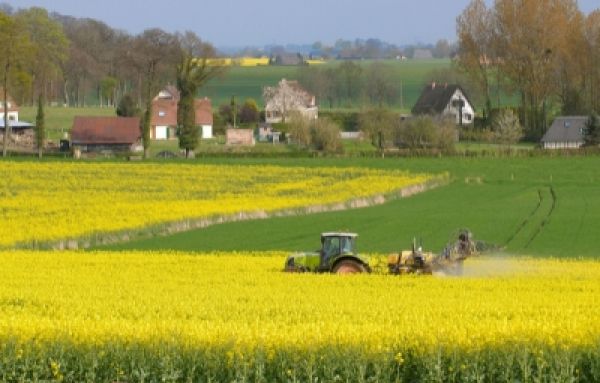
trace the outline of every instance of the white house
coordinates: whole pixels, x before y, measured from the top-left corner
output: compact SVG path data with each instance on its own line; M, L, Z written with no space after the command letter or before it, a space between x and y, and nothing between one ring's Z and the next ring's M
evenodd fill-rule
M177 114L178 104L180 97L179 91L173 86L168 86L160 91L153 101L151 125L151 138L158 140L176 139ZM204 98L202 99L196 99L194 103L196 124L201 130L201 138L206 139L213 137L213 124L212 105L210 99Z
M8 119L11 121L19 121L19 109L17 105L8 93L6 102L7 100ZM4 93L3 88L0 88L0 120L4 120L4 116L5 112L4 109L4 101L3 97Z
M421 115L425 114L432 115L451 116L455 117L457 124L471 124L474 122L475 112L473 104L469 100L464 90L459 85L437 84L433 82L424 89L412 110L412 114L417 115Z
M557 117L543 137L541 141L544 149L576 149L581 147L584 143L586 125L589 121L589 117L583 116L566 116L562 117Z
M318 118L318 107L316 104L316 98L301 87L297 81L289 81L283 78L276 87L265 87L263 90L263 96L265 103L265 117L266 123L279 123L284 121L292 112L298 112L304 117L308 119L314 120Z

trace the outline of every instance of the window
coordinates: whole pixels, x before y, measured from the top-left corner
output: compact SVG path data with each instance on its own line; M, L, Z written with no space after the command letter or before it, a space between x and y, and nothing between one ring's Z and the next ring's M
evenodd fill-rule
M158 113L159 117L163 117L166 116L166 112L162 110L161 109Z
M472 115L470 114L465 114L464 117L465 121L471 121L472 119Z

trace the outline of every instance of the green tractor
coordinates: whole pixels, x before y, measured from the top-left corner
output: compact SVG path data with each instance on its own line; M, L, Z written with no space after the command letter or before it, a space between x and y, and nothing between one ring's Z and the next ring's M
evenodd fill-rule
M290 272L321 272L345 274L371 272L368 258L363 256L359 255L356 249L356 239L358 235L355 233L333 232L321 233L321 249L314 252L295 253L288 257L285 264L285 271Z

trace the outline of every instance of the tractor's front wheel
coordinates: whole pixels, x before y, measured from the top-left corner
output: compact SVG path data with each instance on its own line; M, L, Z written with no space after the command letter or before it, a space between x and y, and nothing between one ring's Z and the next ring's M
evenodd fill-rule
M350 260L343 260L336 264L333 269L333 272L337 274L350 274L363 273L368 272L364 265L358 262Z

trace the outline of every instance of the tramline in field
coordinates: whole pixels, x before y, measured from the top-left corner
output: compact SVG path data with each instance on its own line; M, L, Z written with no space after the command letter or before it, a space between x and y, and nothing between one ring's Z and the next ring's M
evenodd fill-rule
M284 270L288 272L328 272L340 274L347 274L371 272L373 268L368 257L358 253L356 245L358 234L349 232L327 232L321 234L321 248L314 252L294 253L287 258ZM415 239L410 250L403 250L395 254L390 255L387 260L387 269L389 273L394 275L409 274L432 274L436 272L454 275L461 274L463 261L469 257L477 254L477 246L470 231L462 228L458 234L456 241L449 244L438 254L423 251L421 246L417 246Z

